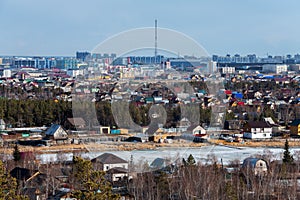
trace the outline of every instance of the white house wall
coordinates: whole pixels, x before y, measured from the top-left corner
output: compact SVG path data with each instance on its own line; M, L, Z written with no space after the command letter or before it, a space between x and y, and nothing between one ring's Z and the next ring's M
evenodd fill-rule
M119 163L117 164L104 164L103 167L103 171L108 171L108 170L113 168L118 167L126 169L128 169L128 163Z
M198 134L206 134L206 130L200 126L197 126L193 131L193 135Z
M128 174L126 173L115 173L117 174L113 174L112 177L112 181L117 181L123 178L124 177L128 176Z
M67 137L67 133L64 131L62 127L59 127L54 134L54 138L66 138Z
M259 160L256 162L255 169L255 174L258 174L267 172L268 168L267 167L267 163L263 160Z
M268 139L272 137L272 128L251 128L251 132L245 132L244 135L245 138L254 139Z

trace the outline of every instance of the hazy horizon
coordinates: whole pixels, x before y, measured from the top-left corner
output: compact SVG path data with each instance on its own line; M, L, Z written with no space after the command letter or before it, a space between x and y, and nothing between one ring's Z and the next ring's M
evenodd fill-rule
M125 1L115 0L107 1L87 0L89 1L69 0L62 1L54 0L39 1L35 0L1 0L0 5L1 27L0 32L0 55L39 56L74 56L76 51L90 51L101 42L112 36L121 32L136 28L154 27L154 19L158 19L158 27L170 29L186 34L204 47L210 55L214 54L223 55L229 54L233 55L237 53L242 55L255 54L259 56L295 54L300 52L300 29L296 23L300 16L298 9L300 2L293 0L283 2L278 0L259 0L245 1L231 0L227 1L215 0L202 2L194 0L187 2L175 0L171 2L165 1L160 2L131 0Z

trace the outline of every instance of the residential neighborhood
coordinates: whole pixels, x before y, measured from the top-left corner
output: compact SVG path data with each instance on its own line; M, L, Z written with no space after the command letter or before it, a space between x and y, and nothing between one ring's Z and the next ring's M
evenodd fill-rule
M199 66L192 71L178 73L162 66L152 68L157 74L149 73L149 66L138 66L129 69L130 63L125 66L101 66L102 71L91 77L83 61L78 61L80 68L71 71L82 70L82 74L70 73L66 70L57 68L41 69L26 65L13 68L3 67L6 75L1 78L0 92L3 97L0 101L0 107L4 110L0 114L1 143L2 149L13 149L13 159L3 159L4 164L12 177L17 179L18 194L26 196L30 199L74 199L76 195L89 195L87 190L80 186L78 178L81 176L78 170L84 166L90 166L85 169L99 179L90 178L108 189L109 198L136 199L150 198L151 194L157 199L164 199L168 195L175 199L192 199L190 195L182 193L176 182L182 181L196 197L198 192L183 179L187 174L194 173L195 166L204 171L214 166L215 172L225 178L222 182L236 189L235 180L239 176L245 185L241 190L249 192L257 190L257 181L273 176L274 171L283 170L283 163L295 163L288 167L292 170L285 177L281 176L272 179L272 191L266 190L265 197L274 197L276 192L283 190L281 185L283 181L288 183L287 189L299 179L295 176L299 160L289 161L287 154L284 162L270 159L266 154L248 157L235 163L225 163L221 160L207 159L195 160L191 154L187 160L179 158L175 161L163 155L146 161L130 160L104 151L108 150L133 150L137 149L144 150L159 148L188 148L193 146L197 148L212 145L239 148L256 146L283 146L286 141L295 147L300 141L300 110L299 71L291 74L280 65L280 72L273 72L270 65L263 67L261 71L238 69L229 71L220 64L216 77L211 72L199 73ZM57 155L56 159L46 162L37 158L37 154L46 154L54 151ZM97 152L101 149L99 155L87 158L76 157L86 151ZM151 180L154 188L168 187L173 189L155 191L144 188ZM74 157L67 159L63 156L70 151ZM231 193L225 192L218 195L230 197ZM3 157L9 157L6 152ZM294 69L291 65L286 68ZM289 152L288 145L285 151ZM16 58L15 63L20 64ZM206 184L210 183L197 180ZM203 191L204 197L207 191ZM296 188L300 187L297 183Z
M298 26L300 1L274 1L270 0L232 1L215 0L211 1L132 1L104 0L74 1L45 0L41 1L0 0L0 197L4 200L295 200L300 198L300 26Z

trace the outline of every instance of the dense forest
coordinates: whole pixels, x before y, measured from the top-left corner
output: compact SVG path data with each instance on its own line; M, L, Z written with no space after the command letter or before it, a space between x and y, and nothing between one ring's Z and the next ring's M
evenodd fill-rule
M8 126L17 127L43 126L44 125L48 126L53 123L63 124L66 120L68 118L73 116L72 109L72 102L52 100L24 100L6 99L2 98L0 101L0 118L4 120ZM111 109L111 103L108 101L102 101L98 102L95 102L95 107L98 123L105 126L117 126L114 119ZM137 106L133 103L129 105L129 111L134 122L143 126L149 125L150 121L148 114L151 104L146 104L141 106ZM173 105L164 105L167 113L167 118L166 127L175 127L180 119L180 106ZM210 119L210 109L202 109L201 107L200 111L203 116L200 121L203 122L208 123ZM83 105L78 112L83 114L81 115L85 120L90 119L88 115L90 114ZM93 121L86 121L87 124L93 125Z
M63 123L67 117L72 117L72 106L71 102L62 101L44 100L24 100L6 99L2 98L4 99L0 99L0 118L4 120L7 125L14 127L20 127L24 126L28 127L33 126L38 126L49 125L52 123Z
M64 124L67 118L73 117L72 106L72 102L52 100L19 100L0 98L0 119L4 119L7 125L13 127L49 126L53 123ZM246 120L260 120L264 117L272 117L276 122L277 114L275 113L282 113L282 116L288 116L293 117L297 111L289 106L271 109L269 105L260 105L260 112L257 111L258 107L257 106L249 107L228 107L234 112L227 112L225 118L227 120L235 119ZM111 108L111 102L107 101L102 101L98 102L93 102L96 113L96 119L92 119L88 116L90 115L89 110L83 106L76 112L79 112L81 117L86 120L86 124L91 126L98 124L105 126L117 127ZM150 121L148 114L152 104L136 105L130 102L129 107L130 116L135 123L144 126L149 125ZM167 116L165 127L176 127L181 118L181 109L179 104L166 104L164 106ZM199 123L208 125L210 122L211 112L211 108L203 108L199 103L200 118ZM241 115L246 112L248 115Z

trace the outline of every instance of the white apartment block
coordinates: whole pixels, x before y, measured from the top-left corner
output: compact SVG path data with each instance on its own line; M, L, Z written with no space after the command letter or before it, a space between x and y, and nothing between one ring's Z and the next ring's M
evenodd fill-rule
M287 72L288 66L285 64L265 64L267 65L263 65L263 69L262 69L264 73L274 73L279 74L285 72Z

